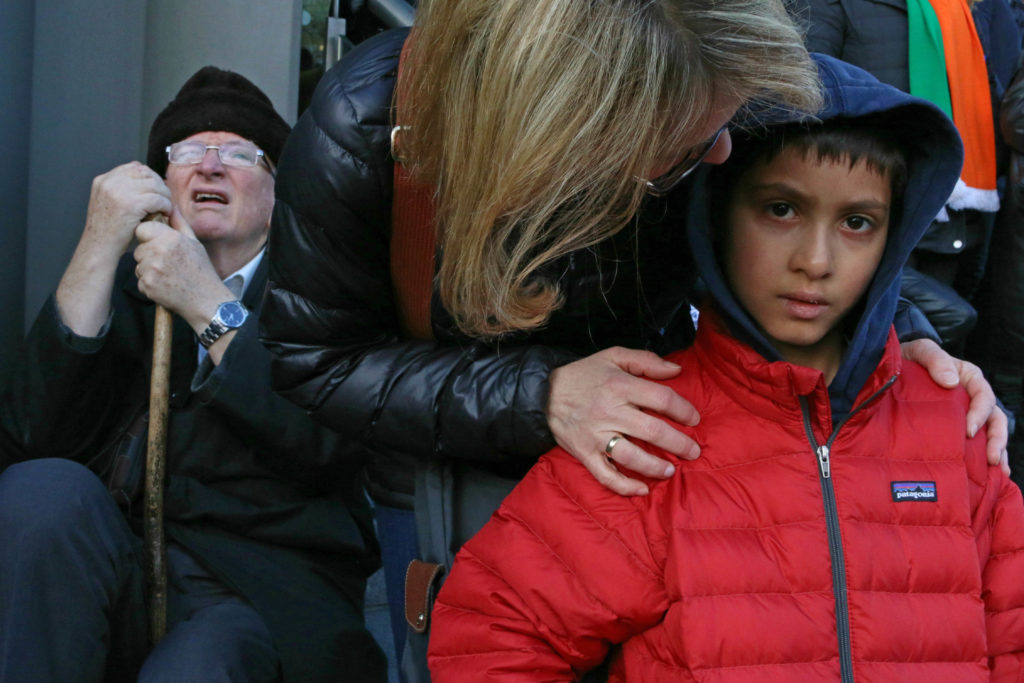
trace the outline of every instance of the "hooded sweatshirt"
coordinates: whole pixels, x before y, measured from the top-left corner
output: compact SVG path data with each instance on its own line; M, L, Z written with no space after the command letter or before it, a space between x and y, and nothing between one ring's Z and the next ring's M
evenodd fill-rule
M908 176L902 209L891 221L885 253L864 299L863 311L851 336L839 370L829 387L833 417L839 419L849 411L853 400L880 360L894 317L899 296L901 270L911 252L956 183L963 155L959 137L950 119L928 102L881 83L866 71L824 55L815 55L824 89L825 105L816 118L821 120L884 116L904 141L908 168ZM782 360L780 355L742 308L731 291L719 266L712 244L712 225L709 202L693 202L688 221L689 238L700 275L732 334L752 347L769 361ZM769 111L753 121L753 114L741 113L739 120L750 128L788 122L786 112ZM694 198L706 198L708 177L714 170L705 168L696 182ZM736 148L744 143L742 133L733 136Z
M913 150L905 209L896 223L836 380L828 388L820 371L784 362L732 297L715 265L707 229L690 225L702 270L719 312L702 315L695 346L669 357L682 366L679 376L664 383L691 401L702 415L700 425L680 428L701 444L701 458L685 462L646 444L648 450L675 463L676 471L666 480L647 480L649 496L622 497L600 485L575 458L557 448L540 460L478 535L463 546L434 606L429 658L433 681L572 681L605 662L609 681L957 681L1020 680L1024 672L1024 509L1019 491L999 469L986 466L984 434L965 439L966 392L941 390L916 364L902 362L891 328L900 264L958 175L960 151L947 119L924 104L830 58L819 61L828 103L821 117L887 112L907 125L907 141Z

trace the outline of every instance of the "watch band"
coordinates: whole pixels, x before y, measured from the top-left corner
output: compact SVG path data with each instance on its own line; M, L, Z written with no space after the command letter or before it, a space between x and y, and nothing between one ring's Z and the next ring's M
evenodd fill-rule
M199 334L198 338L203 347L208 348L229 330L236 329L242 326L247 319L249 314L248 310L241 301L234 300L221 303L207 327Z
M220 338L225 333L230 329L219 321L215 317L198 337L201 344L207 349Z

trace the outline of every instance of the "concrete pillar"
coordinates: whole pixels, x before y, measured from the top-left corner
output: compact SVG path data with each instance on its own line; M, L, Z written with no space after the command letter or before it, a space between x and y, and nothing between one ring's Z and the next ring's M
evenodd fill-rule
M0 269L0 382L2 382L21 336L24 314L25 238L26 234L29 143L34 13L33 0L4 0L0 5L0 115L0 196L0 252L4 267Z
M32 55L32 97L28 185L28 225L26 244L25 322L31 322L48 293L55 288L81 232L92 178L114 166L136 158L140 126L145 5L137 0L104 0L100 2L81 2L77 0L37 0Z

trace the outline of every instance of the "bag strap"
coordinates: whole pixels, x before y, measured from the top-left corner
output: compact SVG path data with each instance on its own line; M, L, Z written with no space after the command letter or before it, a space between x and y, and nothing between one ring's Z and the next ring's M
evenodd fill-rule
M432 187L413 181L396 150L397 137L403 128L397 120L391 132L391 153L394 160L394 173L390 249L391 278L399 322L404 334L417 339L433 339L430 316L435 261L436 221ZM434 582L445 573L444 565L413 559L408 566L405 579L405 615L408 626L416 633L423 634L428 631L430 614L437 587ZM399 78L400 78L410 42L408 38L403 46L399 60ZM399 102L395 113L403 111Z
M413 181L396 152L396 137L404 127L396 124L391 131L391 152L394 159L394 173L390 249L391 276L397 312L403 333L412 338L429 340L434 339L431 324L430 304L432 300L436 242L436 213L434 203L434 187ZM399 79L410 42L408 38L403 46L399 60ZM402 111L402 103L397 101L396 114Z

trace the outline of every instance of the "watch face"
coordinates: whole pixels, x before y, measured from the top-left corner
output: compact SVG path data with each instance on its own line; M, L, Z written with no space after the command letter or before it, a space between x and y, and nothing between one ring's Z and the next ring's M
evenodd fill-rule
M240 303L236 301L222 303L218 309L218 315L224 325L230 328L236 328L241 326L246 320L248 313L246 308Z

